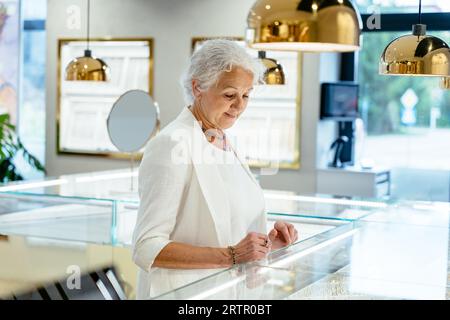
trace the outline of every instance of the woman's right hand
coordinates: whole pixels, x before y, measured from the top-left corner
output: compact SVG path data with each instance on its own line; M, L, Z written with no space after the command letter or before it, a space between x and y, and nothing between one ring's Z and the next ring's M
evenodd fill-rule
M254 232L251 232L236 245L234 247L236 262L237 264L242 263L250 262L260 260L265 258L271 249L271 244L270 240L267 235Z

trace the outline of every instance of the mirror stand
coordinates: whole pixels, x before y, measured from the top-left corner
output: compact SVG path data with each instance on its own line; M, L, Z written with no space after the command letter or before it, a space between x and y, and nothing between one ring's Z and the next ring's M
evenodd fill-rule
M124 187L125 190L110 190L111 195L116 196L120 196L121 198L125 197L131 199L135 199L137 196L137 190L134 186L134 172L137 168L135 162L136 157L137 159L138 153L136 152L128 152L130 161L130 183L129 187Z
M134 157L136 153L132 152L130 154L130 163L131 177L130 181L131 179L130 191L133 192L134 192L134 174L133 174L135 166L135 157Z
M134 178L134 172L137 167L135 161L146 144L157 131L159 127L159 109L157 104L148 93L142 90L129 90L120 96L113 105L107 119L107 128L109 137L112 143L119 151L128 155L130 160L130 179L131 185L129 186L127 180L121 187L122 191L111 191L111 193L122 198L132 198L134 201L138 196L138 190L134 186L134 182L138 180Z

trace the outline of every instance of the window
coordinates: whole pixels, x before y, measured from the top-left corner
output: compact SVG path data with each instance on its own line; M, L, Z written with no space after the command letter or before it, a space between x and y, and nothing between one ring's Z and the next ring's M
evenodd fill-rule
M393 39L405 33L403 32L378 32L364 34L364 47L360 54L359 80L360 84L360 112L366 127L367 136L365 150L365 156L376 159L378 163L395 167L410 167L428 169L450 170L450 90L442 90L439 86L440 78L414 77L398 77L382 76L378 74L378 61L384 47ZM450 39L450 32L433 32L434 35L443 39Z
M19 79L18 75L19 65L19 58L18 60L20 44L19 34L19 2L17 0L13 1L4 1L0 2L0 114L9 114L11 123L15 125L17 124L18 108L18 87Z
M24 0L21 2L22 10L21 54L20 69L20 80L19 85L20 99L18 117L18 125L19 135L26 148L44 164L45 154L45 106L46 42L46 33L45 28L46 10L47 0ZM19 168L24 177L28 179L41 177L44 174L36 171L28 166L24 160L19 158L14 160Z
M376 165L392 167L393 179L393 195L401 198L428 200L449 201L450 169L450 90L440 89L439 83L441 79L437 77L401 77L383 76L378 74L378 64L382 52L388 43L397 37L411 32L411 25L417 22L417 14L393 14L381 16L381 30L363 30L363 47L359 53L358 80L360 87L360 111L364 124L366 136L359 144L360 158L369 158L375 160ZM439 13L439 11L450 10L448 3L433 1L423 1L425 12L436 12L434 13L424 13L422 19L428 25L428 33L450 42L449 13ZM414 12L414 10L406 10L401 4L413 3L409 1L386 1L391 4L398 4L398 11ZM382 7L381 12L386 12L393 12L393 8ZM368 17L363 15L363 22Z

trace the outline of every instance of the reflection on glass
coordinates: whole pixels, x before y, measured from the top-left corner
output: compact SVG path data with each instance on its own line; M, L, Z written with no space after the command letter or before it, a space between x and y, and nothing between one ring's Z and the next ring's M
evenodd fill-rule
M370 295L387 296L391 298L412 299L445 299L446 295L449 232L448 228L438 227L427 227L396 224L373 223L369 227L363 227L362 232L356 235L351 254L350 287L352 291L365 293Z
M298 299L447 299L449 292L447 285L448 272L449 212L416 210L411 206L399 206L390 206L387 211L376 212L359 221L341 226L317 235L290 247L272 253L267 260L245 266L241 266L216 274L187 286L157 297L159 299Z

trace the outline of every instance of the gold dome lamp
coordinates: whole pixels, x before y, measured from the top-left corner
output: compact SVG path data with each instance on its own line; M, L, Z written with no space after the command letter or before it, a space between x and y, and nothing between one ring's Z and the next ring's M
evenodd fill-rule
M90 13L90 0L87 0L87 47L82 57L78 57L72 60L67 66L65 70L65 81L108 81L110 71L108 65L101 59L92 56L92 52L89 48L89 41Z
M399 37L390 42L384 50L381 56L379 66L379 73L383 75L404 76L439 76L441 77L450 76L450 49L446 42L437 37L431 36L426 34L426 25L421 23L421 0L419 0L419 23L412 26L412 34Z
M285 75L282 66L274 59L266 57L266 51L258 51L258 58L262 63L264 67L264 77L263 75L264 84L269 85L285 85Z
M357 9L350 0L257 0L250 10L247 20L246 42L249 47L259 50L267 50L319 52L350 52L359 50L362 25L361 17Z

